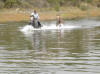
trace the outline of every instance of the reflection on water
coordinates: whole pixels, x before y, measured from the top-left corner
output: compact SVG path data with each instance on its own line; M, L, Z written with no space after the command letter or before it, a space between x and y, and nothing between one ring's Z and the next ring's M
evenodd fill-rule
M100 50L100 27L99 25L100 23L96 23L96 21L94 21L94 24L91 25L91 21L86 25L86 22L85 25L83 19L80 23L80 21L67 21L68 25L69 23L73 26L81 26L80 28L72 29L64 29L46 30L35 30L30 34L25 34L21 32L20 32L19 28L21 25L23 23L20 23L20 25L16 24L4 25L0 25L0 74L74 74L74 73L78 74L82 73L83 74L99 74L100 72ZM96 25L96 26L93 25L97 24ZM93 19L92 21L93 23ZM83 24L82 22L83 20ZM99 22L98 20L97 22ZM86 27L87 26L89 27Z

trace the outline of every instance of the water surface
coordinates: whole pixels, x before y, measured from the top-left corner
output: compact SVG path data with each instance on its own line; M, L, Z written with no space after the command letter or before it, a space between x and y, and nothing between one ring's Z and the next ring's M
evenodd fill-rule
M27 26L27 23L16 23L0 24L0 74L76 74L100 74L100 21L94 20L77 20L75 21L65 21L64 26L66 28L60 28L62 29L56 28L54 28L55 23L54 21L48 22L43 22L41 23L45 25L45 28L36 30L37 29L30 31L23 31L22 33L22 29L26 27L24 26Z

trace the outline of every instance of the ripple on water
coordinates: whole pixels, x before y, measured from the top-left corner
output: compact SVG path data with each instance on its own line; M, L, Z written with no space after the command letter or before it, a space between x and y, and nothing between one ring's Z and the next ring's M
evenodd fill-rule
M54 24L45 25L45 26L40 29L35 29L31 26L26 25L26 26L19 28L22 24L21 22L20 25L16 23L8 25L0 25L0 32L2 33L0 36L0 74L74 74L72 73L81 74L99 74L100 72L100 49L100 43L99 28L99 24L100 22L92 21L92 24L89 20L87 22L81 21L67 21L67 24L66 24L60 28L55 26ZM96 24L96 26L93 25Z

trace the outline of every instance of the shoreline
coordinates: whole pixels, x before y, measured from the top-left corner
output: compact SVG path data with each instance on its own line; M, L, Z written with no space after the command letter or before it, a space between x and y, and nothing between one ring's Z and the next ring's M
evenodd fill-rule
M96 18L100 17L100 9L99 8L91 9L84 11L83 11L79 9L75 8L76 9L66 9L66 11L58 11L60 12L54 11L50 11L44 12L46 11L42 12L38 11L40 12L38 12L40 17L40 21L44 21L55 20L57 15L60 15L62 19L70 20L77 19L92 18ZM12 10L14 11L10 10L8 10L0 12L0 22L3 23L7 22L11 22L15 21L16 22L25 21L29 21L30 17L30 13L28 12L22 11L24 12L21 11L19 12L15 10L16 11Z

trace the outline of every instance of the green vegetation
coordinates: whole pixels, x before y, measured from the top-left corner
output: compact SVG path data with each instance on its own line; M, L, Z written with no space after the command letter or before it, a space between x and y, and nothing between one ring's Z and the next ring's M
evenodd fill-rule
M16 0L4 0L5 4L4 6L7 8L11 8L16 7L20 4L20 1Z
M86 10L87 8L92 6L93 7L100 7L100 0L0 0L0 8L42 8L40 7L45 8L53 8L57 11L61 10L60 9L60 7L71 7L69 6L77 7L83 10Z

